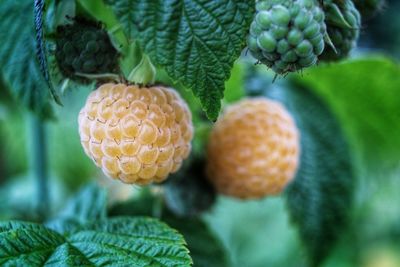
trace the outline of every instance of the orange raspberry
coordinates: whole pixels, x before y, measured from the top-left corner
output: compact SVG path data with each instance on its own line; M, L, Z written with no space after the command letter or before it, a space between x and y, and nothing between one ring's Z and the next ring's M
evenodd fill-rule
M89 95L85 105L79 115L79 131L81 143L86 153L103 171L109 177L120 180L126 183L131 183L143 185L153 182L160 182L166 179L169 174L177 171L188 156L191 150L191 142L193 135L193 128L190 111L182 98L174 90L159 86L144 88L122 84L113 84L109 83L101 86Z
M207 171L209 179L220 193L244 199L257 198L280 193L288 183L294 178L299 163L299 135L296 125L288 111L278 102L263 98L245 99L229 107L223 115L216 123L211 133L208 146Z

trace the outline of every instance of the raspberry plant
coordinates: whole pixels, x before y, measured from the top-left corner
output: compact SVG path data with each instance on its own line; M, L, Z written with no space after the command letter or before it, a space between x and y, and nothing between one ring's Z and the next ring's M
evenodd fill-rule
M389 166L398 166L398 151L378 138L391 132L398 137L396 112L383 112L375 102L367 106L368 99L364 90L396 107L397 86L392 86L389 97L375 90L400 76L398 69L387 61L347 61L357 47L363 19L381 10L383 1L332 0L182 0L160 1L136 0L3 0L0 4L0 75L0 86L9 89L10 95L32 112L32 171L37 183L37 208L18 216L0 223L0 266L193 266L198 267L269 266L270 262L254 263L259 257L249 248L252 257L239 257L247 248L246 240L270 239L257 232L258 227L268 222L250 216L241 221L238 215L224 211L224 203L231 201L232 210L255 202L256 214L262 214L263 201L285 200L286 207L282 214L287 214L304 253L294 266L324 266L351 229L355 204L356 178L362 175L360 163L372 172L366 154L375 155L381 164L386 153L392 157ZM48 162L55 154L69 164L74 189L82 185L82 189L60 205L54 204ZM61 126L63 149L53 149L47 135L45 121L53 125L74 124L73 132L64 132ZM375 119L377 114L385 114L390 123L365 123L364 113ZM80 164L87 166L93 183L87 185L79 178L85 176ZM385 82L378 83L368 69L380 69ZM268 219L281 226L276 210L268 210ZM357 98L363 98L364 112L360 112L353 104ZM372 139L380 141L377 151L366 149ZM122 199L126 189L135 191L130 199ZM106 177L108 182L124 189L116 190L104 185ZM352 78L360 85L344 89ZM368 129L369 137L363 137L361 129ZM69 149L70 140L81 144ZM48 158L46 146L53 150ZM241 237L239 244L234 241L236 236ZM7 92L0 97L11 98ZM4 163L0 159L0 174ZM349 116L348 111L360 115ZM218 220L227 215L223 223Z

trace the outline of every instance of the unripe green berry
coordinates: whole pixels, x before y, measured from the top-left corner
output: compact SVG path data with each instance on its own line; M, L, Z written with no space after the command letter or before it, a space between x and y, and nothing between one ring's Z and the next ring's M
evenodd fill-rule
M263 32L259 37L257 43L258 41L258 46L263 50L267 52L271 52L275 50L276 46L276 40L271 34L267 32Z
M82 80L82 77L76 75L77 73L94 74L99 74L113 72L118 68L118 53L113 46L107 33L99 24L81 19L77 19L71 24L61 26L57 28L56 52L55 54L58 65L62 73L66 76L73 79Z
M258 61L273 69L277 74L284 74L288 72L301 70L302 68L310 66L310 62L316 63L325 46L324 41L324 37L326 34L326 26L324 20L324 14L320 8L317 0L294 0L290 1L282 0L258 0L256 3L256 9L257 13L254 20L251 25L249 37L247 39L248 45L251 55L255 57Z
M360 31L361 25L361 17L359 12L351 0L343 0L339 3L337 3L333 0L325 0L324 4L328 11L333 10L327 7L335 6L340 12L342 20L342 23L337 23L341 21L337 19L337 13L333 13L327 12L327 16L328 34L332 43L335 48L335 51L332 47L327 47L321 57L322 60L327 61L339 60L347 57L352 49L356 46Z

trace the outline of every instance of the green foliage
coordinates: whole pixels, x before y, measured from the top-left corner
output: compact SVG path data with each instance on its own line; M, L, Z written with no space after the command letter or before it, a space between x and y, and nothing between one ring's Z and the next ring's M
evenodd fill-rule
M43 17L45 2L44 0L35 0L34 9L35 26L36 34L36 56L39 61L40 69L54 99L57 103L61 104L61 100L55 91L51 80L50 75L48 68L47 55L46 43L44 37Z
M94 83L85 86L68 83L71 85L63 101L65 106L56 110L56 116L60 119L55 123L50 123L48 128L49 134L48 145L51 149L49 151L49 159L50 157L49 167L54 175L64 184L66 191L75 192L94 177L97 177L99 171L96 165L92 164L91 160L84 152L78 136L78 127L77 118L81 108L85 103L87 95L96 88Z
M41 225L31 223L27 223L15 221L7 222L0 223L0 233L2 237L0 243L0 264L10 266L37 266L44 265L52 253L59 246L65 243L65 238L59 234Z
M400 113L400 66L387 58L377 57L353 60L334 65L324 65L317 69L313 69L303 77L298 77L298 82L306 86L318 94L330 107L337 117L347 137L356 165L358 180L357 204L353 220L354 227L353 231L358 239L359 246L365 247L372 241L386 234L388 229L395 223L399 221L399 208L392 203L398 203L400 199L398 192L400 184L400 149L400 127L399 123Z
M32 110L44 117L51 117L51 108L49 102L49 92L47 84L43 78L40 65L36 57L35 35L33 5L32 1L24 0L19 1L7 0L3 0L0 5L0 40L8 40L0 46L0 56L1 74L13 94L17 98Z
M254 3L232 0L226 0L208 1L204 0L190 1L179 0L167 1L121 0L108 0L120 21L125 32L130 39L137 39L144 50L156 64L164 67L170 76L177 82L181 82L187 87L193 90L194 94L201 100L204 109L210 119L216 119L220 109L220 100L223 96L224 83L229 77L234 62L239 56L245 45L245 39L250 21L253 15Z
M47 1L50 3L46 3L46 10L45 19L44 23L46 27L46 31L50 33L54 33L59 25L67 24L73 16L74 17L76 13L76 2L67 0L59 0L57 1Z
M226 267L230 266L226 250L221 242L202 219L196 217L190 218L179 218L174 215L154 196L144 192L141 196L124 203L120 203L115 205L110 208L109 213L110 216L153 216L157 213L161 213L161 219L171 226L179 231L185 238L194 263L193 267ZM157 209L161 209L161 211L157 211Z
M106 217L106 206L107 202L105 190L94 184L90 184L86 186L72 198L60 212L55 219L47 223L48 227L62 233L69 232L74 229L81 226L90 221L95 221L107 218Z
M236 62L232 70L230 79L226 82L225 86L226 88L224 94L224 101L228 103L230 103L238 101L245 96L244 83L245 78L244 75L244 66L246 65L239 63L241 62Z
M4 119L0 119L0 155L8 155L5 157L1 157L2 172L0 172L1 177L0 180L9 178L15 176L20 175L26 172L28 168L28 160L27 156L26 151L28 145L26 139L22 138L17 142L13 142L9 141L17 136L21 136L23 137L26 132L26 126L20 112L17 112L14 105L11 105L8 114ZM2 88L0 90L7 90Z
M85 184L97 174L97 169L83 151L79 138L65 138L66 135L75 136L78 130L76 128L65 123L60 122L54 127L50 128L52 135L48 145L52 148L49 153L49 157L51 158L51 167L54 171L55 175L65 184L66 188L74 192L80 188L84 184ZM74 122L76 119L75 117L70 120ZM72 157L69 155L75 155ZM62 153L58 152L62 151Z
M66 206L59 216L66 217L73 217L82 222L85 222L89 220L98 220L106 218L106 194L105 190L94 184L89 184L82 189Z
M184 236L189 248L191 257L193 258L194 263L194 267L229 267L230 265L225 248L221 242L213 233L206 223L202 220L197 218L185 219L180 219L172 216L166 218L165 221L176 229Z
M129 45L126 36L120 28L119 23L114 13L111 8L104 3L104 1L94 0L78 0L76 1L78 13L84 14L94 18L102 22L106 27L111 34L112 31L112 37L116 43L122 46L123 49L127 49ZM123 54L128 51L122 51ZM117 49L121 47L116 47Z
M179 216L193 216L198 215L211 208L214 203L216 198L216 194L215 190L206 178L205 169L205 160L193 159L193 162L190 162L190 166L185 166L177 173L168 178L164 185L165 197L166 204L172 212Z
M293 221L298 224L301 236L308 252L312 266L319 266L330 253L340 236L344 233L349 222L349 216L352 206L355 178L353 174L351 158L338 123L332 115L319 100L304 88L288 88L284 91L277 94L286 95L282 100L295 117L301 132L301 162L297 176L287 191L287 197L288 205ZM274 94L273 89L268 94Z
M67 236L63 236L41 225L31 223L13 222L0 223L0 264L10 266L101 266L108 265L151 266L189 266L191 262L184 240L178 233L159 221L154 219L137 217L138 218L116 218L95 222L84 226Z
M386 3L386 1L384 0L353 0L356 6L359 10L362 16L368 19L372 17L381 11L384 7Z
M368 21L363 25L363 28L368 29L363 31L361 36L366 44L373 49L378 52L386 54L394 58L399 59L400 57L400 40L397 33L400 32L400 16L398 16L398 10L400 10L400 1L394 0L380 0L383 4L381 9L372 20ZM370 0L361 0L357 2L364 2ZM362 10L359 11L362 13ZM365 18L363 15L363 19Z
M304 267L308 266L305 261L304 252L295 227L290 223L284 199L281 197L276 197L253 201L244 201L223 197L219 197L217 202L211 212L206 215L206 220L212 229L223 242L229 253L231 260L230 267L273 267Z
M383 177L398 171L400 152L400 126L399 122L400 110L400 69L399 65L385 58L372 58L366 59L353 60L334 65L326 65L313 69L303 77L298 77L297 81L313 90L327 103L338 118L349 140L350 145L355 154L360 171L366 170L365 174L372 176L378 175Z
M183 237L165 224L157 220L143 217L126 217L106 219L106 201L105 192L97 186L91 184L74 197L59 214L56 220L51 221L46 227L38 224L19 222L8 222L0 223L0 264L10 266L82 266L124 265L137 266L188 266L192 263Z

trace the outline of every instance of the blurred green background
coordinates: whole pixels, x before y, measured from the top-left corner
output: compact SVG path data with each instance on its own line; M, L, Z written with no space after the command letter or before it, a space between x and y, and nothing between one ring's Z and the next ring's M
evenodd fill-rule
M342 237L324 266L329 267L350 267L354 266L369 267L400 267L400 66L398 62L400 55L400 1L390 0L379 15L365 22L359 46L349 60L334 64L325 64L292 78L316 94L329 107L340 123L347 138L356 170L357 183L354 207L351 211L351 224L349 229L344 229ZM260 201L240 201L220 196L215 206L203 216L229 251L232 267L263 267L267 266L288 267L306 266L305 253L296 229L290 221L283 197L268 198ZM54 213L67 199L83 185L92 180L98 181L109 189L110 202L127 199L139 189L106 179L85 155L80 145L77 128L77 116L92 86L84 86L65 92L64 107L56 107L56 119L45 124L48 143L48 148L51 209ZM36 182L32 175L35 156L31 149L35 141L32 130L35 124L34 118L12 99L4 85L0 81L0 219L16 219L37 220L36 208ZM247 62L244 58L236 64L231 80L227 84L226 103L234 101L241 97L246 89L242 80ZM181 91L190 103L193 111L199 114L199 105L188 92ZM196 143L194 148L201 150L201 144Z

